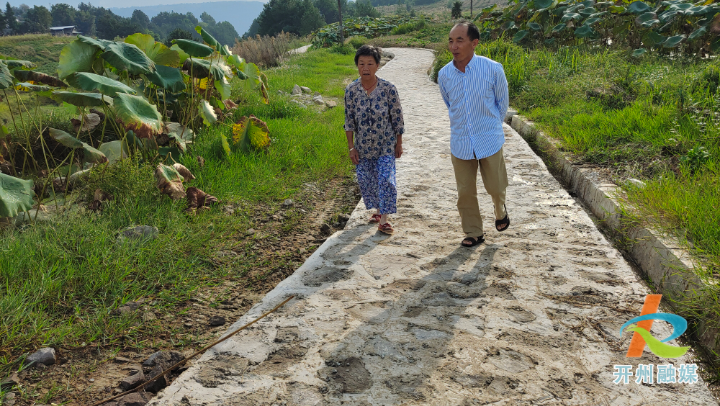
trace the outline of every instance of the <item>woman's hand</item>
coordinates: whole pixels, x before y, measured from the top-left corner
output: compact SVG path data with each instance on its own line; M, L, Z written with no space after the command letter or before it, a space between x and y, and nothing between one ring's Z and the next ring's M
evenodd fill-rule
M351 160L354 165L358 165L359 163L359 155L356 149L352 148L349 152L349 156Z
M402 143L399 139L397 143L396 142L395 153L395 158L400 158L403 152Z

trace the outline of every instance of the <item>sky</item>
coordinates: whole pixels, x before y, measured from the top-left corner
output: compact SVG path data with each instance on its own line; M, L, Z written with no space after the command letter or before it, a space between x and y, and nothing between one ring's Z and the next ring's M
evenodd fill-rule
M213 2L219 0L179 0L175 1L169 0L125 0L121 1L115 0L102 0L88 1L86 0L85 3L89 3L97 7L103 7L107 8L116 7L124 7L147 6L164 5L188 3L196 3ZM53 1L33 0L9 1L12 6L16 7L22 4L27 4L28 6L41 5L46 7L49 9L54 4L64 3L76 7L82 1L67 0L69 1ZM266 4L269 0L252 0L255 1L259 1Z

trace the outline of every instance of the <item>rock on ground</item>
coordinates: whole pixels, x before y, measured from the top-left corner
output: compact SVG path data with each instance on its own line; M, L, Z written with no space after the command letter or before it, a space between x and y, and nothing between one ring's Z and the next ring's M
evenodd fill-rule
M56 360L56 354L54 348L42 348L30 355L25 359L25 364L37 366L39 364L43 364L47 366L55 364Z
M450 157L448 115L437 86L425 74L434 60L431 51L415 49L392 49L396 57L377 73L397 86L405 113L404 155L397 162L398 212L392 219L396 234L387 237L366 221L371 214L360 202L343 231L335 233L293 274L279 284L227 331L232 331L275 306L290 295L296 297L277 312L205 353L195 364L150 402L154 405L467 405L482 404L515 405L545 404L560 405L717 405L704 383L659 385L614 384L613 365L682 364L697 362L690 355L666 361L646 352L642 358L625 358L631 334L617 335L622 323L638 315L646 294L650 292L615 248L600 233L590 217L558 183L524 140L506 125L504 151L508 169L507 207L513 224L503 234L495 231L491 201L480 185L479 201L486 228L486 243L471 249L459 246L462 236L456 205L457 192ZM653 323L652 332L657 338L671 335L665 323Z

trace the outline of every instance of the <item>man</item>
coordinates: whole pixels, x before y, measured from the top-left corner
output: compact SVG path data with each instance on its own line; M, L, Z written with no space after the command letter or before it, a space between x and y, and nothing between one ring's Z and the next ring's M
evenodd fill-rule
M503 231L509 227L510 221L505 205L506 188L508 183L502 147L504 143L503 121L509 105L508 85L502 65L487 58L475 55L474 50L479 41L479 29L471 22L460 21L451 29L449 36L449 49L454 59L441 69L438 75L438 82L442 96L449 110L451 129L451 154L458 191L457 205L466 238L462 242L462 246L471 247L484 242L483 225L477 198L477 172L479 167L485 189L493 199L496 230Z

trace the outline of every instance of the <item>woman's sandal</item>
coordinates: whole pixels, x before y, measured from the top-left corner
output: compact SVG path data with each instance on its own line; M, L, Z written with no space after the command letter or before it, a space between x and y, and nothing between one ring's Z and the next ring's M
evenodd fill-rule
M510 222L509 216L506 207L504 206L505 207L506 215L504 219L495 221L495 226L497 230L497 231L501 232L506 230L509 228Z
M377 213L375 214L373 214L369 220L370 223L379 223L380 219L381 219L381 215Z
M378 230L386 234L393 234L394 230L390 224L388 223L384 223L386 224L381 224L378 226Z
M479 236L481 237L467 237L462 241L461 245L464 247L472 247L476 245L478 245L484 242L484 236ZM465 242L470 242L470 244L465 244Z

